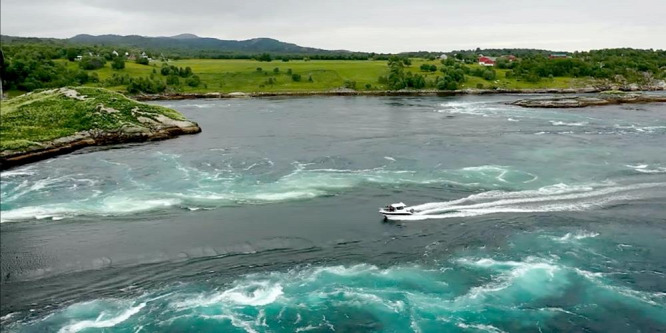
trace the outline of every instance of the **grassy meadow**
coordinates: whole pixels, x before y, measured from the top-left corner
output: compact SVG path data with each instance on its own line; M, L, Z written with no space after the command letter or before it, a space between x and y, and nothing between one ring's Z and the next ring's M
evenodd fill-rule
M32 147L39 147L43 142L71 135L79 132L93 129L114 131L133 126L138 127L143 126L137 117L141 116L153 119L161 115L177 120L186 120L179 112L164 107L136 102L120 94L103 89L88 87L75 87L73 88L49 89L37 91L0 102L0 151L26 149Z
M178 67L190 67L194 73L200 77L202 84L194 88L182 83L180 89L184 92L204 93L209 92L279 92L326 91L344 87L346 81L356 81L356 90L385 90L386 86L378 82L378 77L388 75L387 61L361 60L301 60L262 62L251 60L186 59L171 61L167 64ZM482 78L466 75L466 82L462 85L462 89L477 88L480 83L486 90L495 87L509 89L563 88L573 88L582 87L590 83L589 80L576 78L558 77L551 79L543 79L535 84L505 77L507 70L493 68L497 73L495 80L487 81ZM159 72L163 62L155 61L148 65L142 65L128 61L125 68L121 70L113 70L108 62L103 68L92 71L98 74L101 82L115 74L127 74L131 77L149 76L155 69L157 77L162 77ZM435 72L422 72L419 67L423 64L434 64L438 69L442 66L439 60L412 59L412 64L404 69L415 74L425 75L427 81L443 74L439 70ZM73 69L77 68L78 63L58 60ZM298 82L293 81L289 70L294 74L300 74L302 79ZM125 91L125 86L107 87L112 90ZM472 68L480 65L467 65ZM101 84L88 84L96 87Z

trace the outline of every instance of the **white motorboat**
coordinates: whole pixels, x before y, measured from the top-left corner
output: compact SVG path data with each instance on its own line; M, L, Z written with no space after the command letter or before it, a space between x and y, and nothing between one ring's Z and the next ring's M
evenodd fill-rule
M379 213L383 215L384 215L385 218L389 216L402 215L410 215L414 214L414 209L408 209L406 205L404 203L400 202L401 203L396 203L388 205L385 207L379 209Z

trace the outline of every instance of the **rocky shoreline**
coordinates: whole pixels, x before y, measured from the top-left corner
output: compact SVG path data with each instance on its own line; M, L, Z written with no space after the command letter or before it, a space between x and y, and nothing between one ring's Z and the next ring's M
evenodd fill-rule
M653 103L666 102L666 96L653 96L641 94L635 94L600 94L595 97L584 96L547 98L523 99L509 103L507 104L530 108L579 108L591 106L600 106L607 105L628 104Z
M87 147L170 139L180 135L200 133L201 129L197 123L187 120L175 111L130 100L119 94L96 88L60 88L29 95L2 105L10 111L3 113L3 121L12 122L28 118L38 118L42 103L46 101L53 104L67 100L74 101L75 105L67 104L72 108L78 107L86 113L76 113L72 110L66 110L72 112L69 116L73 121L78 117L89 117L99 124L106 121L113 125L109 125L80 130L72 134L46 141L38 140L31 140L29 145L16 147L6 146L0 153L0 169L2 170L64 154ZM34 129L45 125L42 120L35 120ZM25 124L14 124L17 128ZM36 102L41 106L32 106Z
M635 87L605 87L598 87L574 88L558 89L553 88L545 89L469 89L448 91L444 90L399 90L395 91L387 90L365 91L358 91L350 89L340 89L324 91L280 92L252 92L246 93L242 92L222 93L217 92L211 93L179 93L147 94L133 95L132 98L141 101L172 100L205 99L241 98L248 97L283 97L326 96L444 96L467 95L506 94L578 94L599 93L610 90L616 90L629 92L642 91L661 91L666 90L663 86Z
M186 125L172 125L160 124L158 128L152 129L139 129L135 128L129 131L117 131L113 132L93 131L85 131L77 133L73 135L46 142L41 143L42 147L38 148L33 148L23 151L4 151L0 153L0 170L3 170L72 152L84 148L94 146L102 146L127 143L131 143L164 140L187 134L195 134L201 132L201 128L196 123L190 122Z

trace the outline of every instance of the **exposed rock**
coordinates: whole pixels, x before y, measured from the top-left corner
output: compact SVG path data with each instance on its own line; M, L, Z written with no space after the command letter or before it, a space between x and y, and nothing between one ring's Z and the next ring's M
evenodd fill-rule
M69 98L80 100L82 101L86 99L86 96L80 95L79 94L76 90L64 87L62 88L60 88L59 91L61 93L65 96Z
M96 108L98 112L112 113L116 113L120 111L117 110L109 107L106 107L102 104L98 104Z
M144 94L133 96L136 100L179 100L209 98L233 98L256 97L293 96L444 96L470 94L570 94L596 93L608 90L613 90L632 91L637 89L635 85L622 86L615 84L606 83L596 86L590 86L578 88L568 88L558 89L554 88L544 89L506 89L502 88L494 89L474 89L452 90L401 90L397 91L387 90L374 90L368 91L356 90L345 88L323 91L269 92L251 92L245 93L241 92L223 93L172 93L148 95ZM650 85L638 85L638 91L666 90L666 83L662 81L658 81Z
M600 94L596 97L590 97L584 96L549 98L543 99L539 98L535 99L522 99L508 104L524 107L537 108L577 108L591 106L596 106L616 104L639 103L645 103L666 102L666 96L655 96L631 93L622 93L614 93Z

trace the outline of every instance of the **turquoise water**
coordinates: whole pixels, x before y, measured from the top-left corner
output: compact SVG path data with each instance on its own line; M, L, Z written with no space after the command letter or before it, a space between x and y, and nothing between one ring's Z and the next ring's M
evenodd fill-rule
M90 150L3 172L1 213L2 331L119 332L185 331L274 332L317 331L442 332L666 331L666 136L666 110L659 104L562 110L523 109L503 104L518 96L467 96L447 98L324 98L211 100L159 103L178 109L202 125L204 133L156 143ZM417 214L382 223L377 207L402 200L415 209Z

